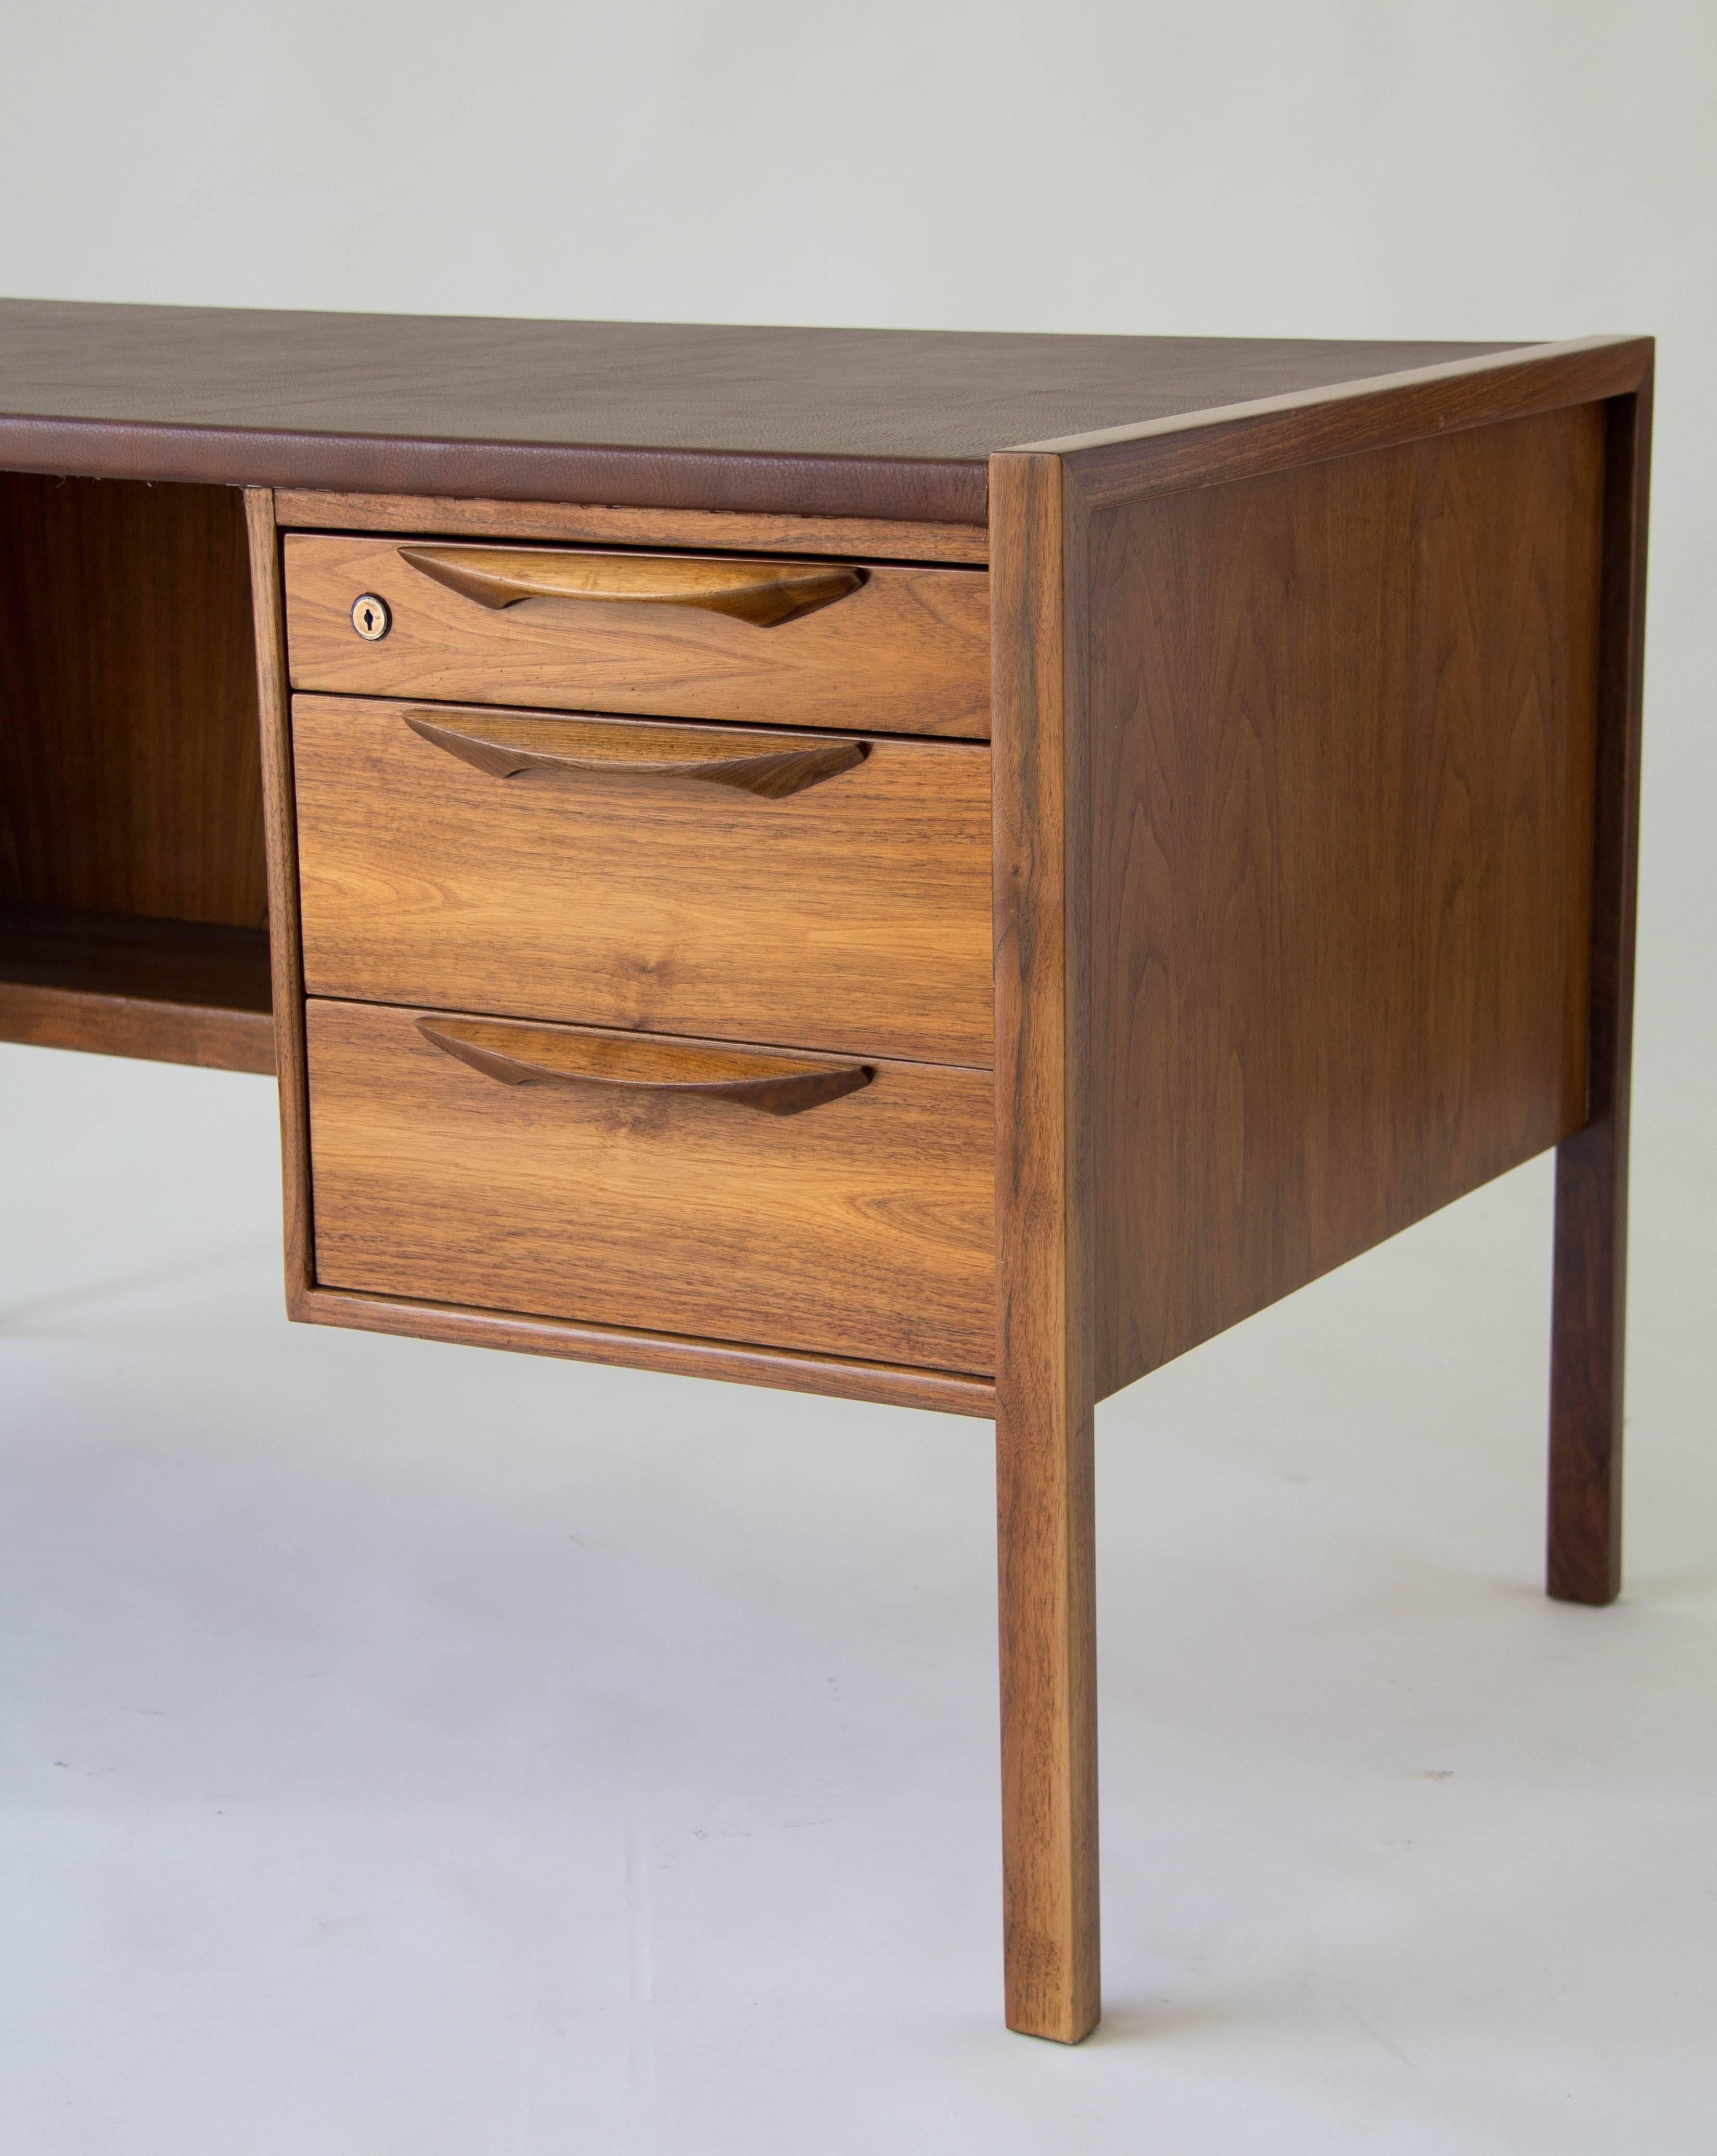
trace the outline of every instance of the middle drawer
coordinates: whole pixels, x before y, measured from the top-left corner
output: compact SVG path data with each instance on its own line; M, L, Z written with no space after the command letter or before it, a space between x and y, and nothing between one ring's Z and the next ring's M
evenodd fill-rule
M987 1066L993 1054L990 752L985 746L300 696L292 706L306 985L310 994L461 1009Z

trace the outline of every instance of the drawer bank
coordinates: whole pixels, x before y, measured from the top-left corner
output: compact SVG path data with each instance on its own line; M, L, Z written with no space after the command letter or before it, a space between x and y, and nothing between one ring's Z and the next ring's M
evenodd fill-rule
M0 1038L277 1073L283 1140L287 1307L294 1317L994 1418L997 1466L1005 2011L1014 2029L1073 2042L1099 2018L1092 1421L1095 1403L1495 1175L1557 1148L1548 1559L1551 1594L1601 1604L1617 1592L1629 1057L1652 345L1636 338L1503 347L453 321L0 301Z

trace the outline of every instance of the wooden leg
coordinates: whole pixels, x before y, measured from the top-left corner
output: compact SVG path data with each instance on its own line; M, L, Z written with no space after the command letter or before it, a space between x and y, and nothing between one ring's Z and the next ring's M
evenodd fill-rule
M1046 1390L1010 1413L1005 1404L997 1425L1006 2024L1015 2030L1072 2044L1088 2034L1100 2016L1092 1429L1092 1405Z
M996 865L997 1336L996 1389L1006 2021L1012 2030L1072 2044L1088 2034L1099 2017L1092 1424L1096 1394L1089 1026L1089 775L1077 680L1069 717L1064 605L1071 572L1063 559L1062 464L1056 455L1023 454L992 459L993 764Z
M1619 1592L1628 1160L1646 539L1652 392L1649 375L1637 394L1611 400L1606 413L1606 486L1595 803L1588 1078L1590 1121L1558 1147L1553 1317L1547 1589L1553 1598L1598 1605L1612 1602Z
M1594 1122L1559 1147L1557 1157L1547 1575L1547 1592L1555 1599L1600 1605L1613 1601L1620 1589L1627 1209L1627 1135L1612 1116Z

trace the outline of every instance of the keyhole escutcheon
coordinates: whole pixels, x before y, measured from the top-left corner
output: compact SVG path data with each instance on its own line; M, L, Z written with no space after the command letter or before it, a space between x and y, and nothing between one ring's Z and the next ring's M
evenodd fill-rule
M356 599L352 608L351 619L356 633L367 641L378 641L387 635L391 626L391 613L386 601L375 593L362 593Z

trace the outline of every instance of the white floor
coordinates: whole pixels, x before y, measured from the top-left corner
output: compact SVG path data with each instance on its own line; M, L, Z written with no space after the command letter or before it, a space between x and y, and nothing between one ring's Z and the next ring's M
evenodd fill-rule
M285 1325L278 1285L273 1088L265 1081L0 1049L0 1663L1 2149L11 2156L563 2156L566 2151L877 2156L877 2152L1706 2152L1717 2146L1717 1471L1709 1358L1716 1267L1706 1167L1642 1148L1632 1330L1629 1589L1608 1613L1552 1606L1539 1595L1550 1185L1541 1162L1112 1402L1099 1414L1106 2023L1076 2051L1000 2030L989 1425Z

